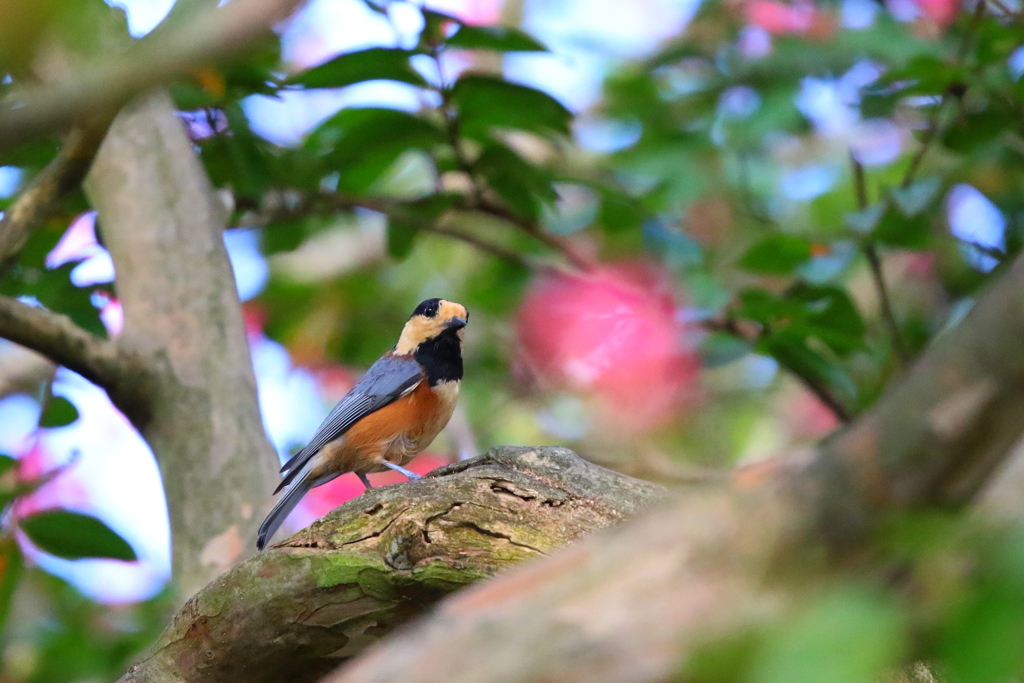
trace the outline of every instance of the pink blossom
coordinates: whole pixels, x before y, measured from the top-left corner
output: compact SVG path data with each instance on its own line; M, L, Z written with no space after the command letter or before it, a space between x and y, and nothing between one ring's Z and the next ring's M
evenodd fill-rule
M666 423L693 394L698 375L698 360L684 343L684 329L676 314L680 306L665 274L645 264L618 264L605 267L593 273L578 275L562 274L537 281L522 303L516 320L521 352L520 361L540 383L597 398L602 417L627 430L643 430Z

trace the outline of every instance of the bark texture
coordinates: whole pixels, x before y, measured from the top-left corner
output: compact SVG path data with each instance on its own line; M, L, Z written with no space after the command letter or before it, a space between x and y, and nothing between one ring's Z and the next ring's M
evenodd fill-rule
M147 655L122 678L122 683L160 683L176 681L232 682L313 681L463 585L491 576L513 564L539 558L587 534L615 524L666 494L664 489L585 462L570 451L558 448L505 448L434 471L422 480L372 490L345 504L310 527L225 574L190 600Z
M809 459L743 472L734 490L707 490L575 545L555 555L452 597L428 618L385 641L327 679L328 683L416 682L517 683L549 681L586 681L590 683L648 683L687 680L687 667L703 646L768 625L806 600L814 581L825 581L838 570L856 565L858 576L888 566L884 547L871 547L872 531L892 515L936 508L957 508L970 501L1009 454L1024 429L1024 358L1018 350L1024 332L1024 260L1020 258L981 298L958 328L940 336L913 369L861 419L826 442Z
M141 396L136 405L125 405L132 398L113 397L140 430L156 456L167 496L172 530L174 575L179 592L184 599L251 552L255 529L277 479L277 456L266 438L258 406L256 388L235 282L223 242L224 214L166 93L158 92L139 99L119 114L96 158L86 186L91 200L98 211L101 234L115 264L117 294L124 311L124 328L117 344L131 351L146 372L136 378Z

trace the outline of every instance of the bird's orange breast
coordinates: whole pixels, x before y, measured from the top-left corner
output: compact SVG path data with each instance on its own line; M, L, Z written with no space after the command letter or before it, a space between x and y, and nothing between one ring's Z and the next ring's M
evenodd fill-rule
M341 437L325 446L320 453L321 467L335 471L375 472L387 469L378 463L383 459L399 464L404 464L429 445L450 419L458 397L459 382L440 383L432 388L424 381L407 395L359 420Z

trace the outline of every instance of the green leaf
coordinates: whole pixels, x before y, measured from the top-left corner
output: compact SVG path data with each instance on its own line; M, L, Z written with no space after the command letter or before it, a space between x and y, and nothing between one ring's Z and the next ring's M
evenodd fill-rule
M396 260L403 260L408 257L412 250L417 236L420 232L414 223L398 217L393 217L389 220L387 232L387 246L389 255Z
M785 335L784 349L798 356L797 361L808 362L802 349L794 350L788 348L796 343L806 348L806 340L814 337L839 356L844 356L855 350L863 349L866 327L859 313L843 288L801 284L790 289L786 294L777 296L763 289L749 288L740 293L740 315L760 323L773 330L775 335Z
M338 88L361 82L376 80L389 80L420 86L428 85L424 78L410 65L409 58L417 53L410 50L376 47L341 55L290 78L287 83L291 85L299 85L309 89L322 88Z
M20 548L14 538L6 536L0 538L0 630L2 630L8 614L11 602L22 572L24 561Z
M0 454L0 477L1 477L17 465L17 460L7 455Z
M78 419L79 413L73 404L66 398L59 396L51 396L46 402L45 407L39 420L39 426L43 428L55 428L70 425Z
M787 683L819 680L822 671L828 671L827 680L831 683L860 683L884 677L882 673L897 664L904 653L907 637L906 617L901 614L894 598L876 591L855 586L845 585L808 599L800 612L784 620L768 631L767 637L755 653L749 670L754 673L744 678L752 683Z
M890 194L897 207L906 217L915 217L934 205L939 196L939 192L943 184L939 177L933 177L915 182L908 187L893 189Z
M641 202L623 193L600 188L601 202L596 223L606 230L613 233L639 228L647 214Z
M841 356L864 348L863 338L866 332L866 326L860 314L845 290L838 287L816 286L803 286L789 293L789 297L804 304L804 314L802 320L794 323L788 328L792 332L819 339L833 351Z
M137 557L131 546L104 523L94 516L63 510L51 510L42 512L20 519L18 523L20 528L37 547L46 552L65 559L106 558L133 562Z
M479 139L488 137L492 128L506 128L517 129L545 135L554 134L568 135L572 113L553 97L533 88L512 83L493 76L469 75L460 78L452 90L451 99L458 109L461 132L467 136Z
M456 33L445 41L447 47L467 49L479 49L503 52L544 52L548 49L533 37L518 29L498 26L473 26L462 24Z
M812 245L808 240L790 235L778 234L766 237L752 246L739 261L739 265L747 271L761 274L782 275L789 274L799 265L810 259L812 252Z
M387 239L388 252L395 259L402 260L408 257L412 250L416 238L421 231L419 226L434 222L446 211L453 207L458 200L458 196L451 194L433 194L418 200L403 204L389 219Z
M930 222L927 216L923 214L909 216L895 206L891 201L872 232L872 238L881 243L890 246L911 249L922 249L928 247L931 235Z
M531 220L537 220L544 205L551 205L559 199L549 173L530 164L509 148L493 142L486 147L474 164L474 171L485 179L489 187L499 194L513 212Z
M346 108L332 116L311 133L306 143L306 150L325 158L327 163L340 174L338 190L364 192L404 153L411 149L421 149L429 154L435 146L443 143L445 139L443 132L431 122L404 111L381 108Z
M18 525L35 546L46 552L65 559L104 558L128 561L133 561L137 559L135 552L127 542L108 527L105 523L93 516L64 510L52 510L42 512L20 519Z
M643 222L643 233L645 245L653 251L664 255L666 263L681 266L696 266L701 264L704 258L703 251L699 243L676 226L672 226L670 221L657 219L649 219Z
M879 85L900 84L908 81L912 82L900 92L904 95L942 95L951 85L967 83L971 76L967 67L941 59L933 55L920 55L911 59L904 67L890 70L879 81Z
M828 388L835 394L843 398L847 405L855 404L857 393L856 386L846 371L836 363L809 347L805 338L801 335L787 330L775 333L761 339L756 346L758 351L774 358L784 369L812 382Z
M259 200L269 188L268 162L271 155L266 153L267 143L252 132L246 114L236 102L222 108L229 125L230 133L213 135L201 142L200 154L212 182L218 187L229 187L236 197Z
M752 350L752 344L746 340L738 339L734 336L723 332L714 332L706 337L700 344L698 350L704 367L711 368L723 366L742 358Z
M881 220L887 209L887 204L883 202L874 204L856 212L849 212L844 215L844 222L846 226L858 233L863 234L869 234L875 229Z
M41 235L33 235L21 256L18 268L13 270L7 277L0 279L0 293L13 297L24 296L34 297L43 307L69 316L77 325L98 336L106 337L107 333L99 317L99 312L92 302L92 295L102 286L77 287L71 282L70 274L79 264L72 262L53 269L45 267L45 258L67 226L53 234L49 234L39 241L34 240ZM39 232L49 233L48 229Z

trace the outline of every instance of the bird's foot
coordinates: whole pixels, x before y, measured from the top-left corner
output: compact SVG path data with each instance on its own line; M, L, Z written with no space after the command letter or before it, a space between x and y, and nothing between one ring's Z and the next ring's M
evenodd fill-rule
M362 473L356 473L358 477L363 484L367 490L374 488L371 484L366 474Z
M381 464L404 475L411 480L417 480L421 478L421 476L401 466L382 459Z

